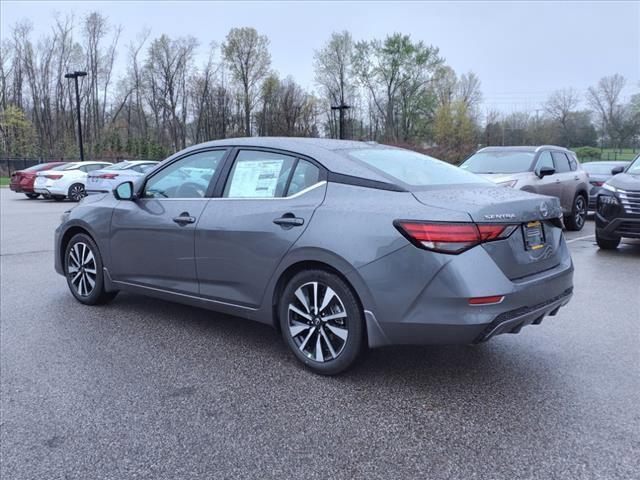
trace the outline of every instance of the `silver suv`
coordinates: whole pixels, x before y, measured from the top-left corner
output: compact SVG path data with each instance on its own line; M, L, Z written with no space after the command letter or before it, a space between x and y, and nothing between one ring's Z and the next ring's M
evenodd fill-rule
M574 152L558 146L545 145L537 147L527 146L488 147L481 149L465 161L460 167L489 179L500 185L525 191L557 197L560 201L563 211L565 227L569 230L579 231L583 228L587 214L588 202L588 175L581 167Z

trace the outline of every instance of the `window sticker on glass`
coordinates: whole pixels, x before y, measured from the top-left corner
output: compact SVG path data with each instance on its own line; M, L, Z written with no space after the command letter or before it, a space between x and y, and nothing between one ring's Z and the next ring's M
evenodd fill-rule
M228 195L230 197L254 197L258 198L269 197L274 197L280 174L284 161L281 159L273 160L246 160L236 163Z

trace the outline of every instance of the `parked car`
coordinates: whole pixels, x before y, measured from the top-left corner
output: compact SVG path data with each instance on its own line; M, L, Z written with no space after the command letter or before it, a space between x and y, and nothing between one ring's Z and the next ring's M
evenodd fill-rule
M595 161L582 164L583 169L588 173L590 186L589 195L589 211L595 211L597 197L604 183L614 175L613 170L619 173L625 169L631 162L626 161Z
M17 193L23 193L30 199L35 199L39 197L39 193L34 192L34 183L37 172L46 170L66 164L66 162L48 162L35 165L22 170L16 171L11 174L10 185L11 190Z
M65 277L73 297L85 305L109 302L121 289L202 307L267 323L279 329L294 356L317 373L336 374L352 365L362 348L398 344L467 344L483 342L500 333L518 333L523 326L540 323L546 315L554 315L572 296L573 265L563 234L559 199L500 187L483 178L427 156L402 149L339 139L265 138L225 139L195 146L175 154L141 179L121 183L112 194L90 195L64 216L55 234L55 270Z
M596 216L596 241L601 249L613 249L618 248L621 238L640 238L640 154L624 171L614 176L603 185L597 199ZM615 167L615 171L621 167Z
M478 151L462 164L461 168L480 175L500 185L525 191L553 196L559 199L562 207L565 225L568 230L578 231L583 228L587 214L589 194L588 174L581 168L574 152L557 146L544 145L536 147L487 147Z
M88 172L106 167L111 163L102 161L85 161L83 162L75 162L59 166L49 170L38 172L34 184L34 192L53 199L60 202L66 198L76 202L82 199L85 195L85 185Z
M85 190L87 194L104 193L110 192L120 183L127 180L132 180L148 171L160 162L155 161L123 161L92 172L88 174Z

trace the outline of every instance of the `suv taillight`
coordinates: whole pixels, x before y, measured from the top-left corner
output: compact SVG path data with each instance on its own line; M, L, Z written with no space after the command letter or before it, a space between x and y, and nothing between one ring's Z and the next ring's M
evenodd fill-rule
M517 225L499 224L453 223L437 223L417 221L396 220L393 225L417 247L442 253L457 254L469 249L481 243L508 238L517 227Z

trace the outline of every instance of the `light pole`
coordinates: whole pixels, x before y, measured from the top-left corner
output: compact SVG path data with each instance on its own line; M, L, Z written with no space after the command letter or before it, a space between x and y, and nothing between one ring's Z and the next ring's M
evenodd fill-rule
M75 82L76 104L77 113L78 135L79 142L80 160L84 162L83 142L82 135L80 102L78 81L78 77L83 77L87 75L87 72L81 71L73 71L75 72L65 74L65 78L69 79L73 78Z
M343 102L341 104L336 106L331 106L331 110L339 110L339 139L345 139L345 110L351 108L351 106L347 105Z

